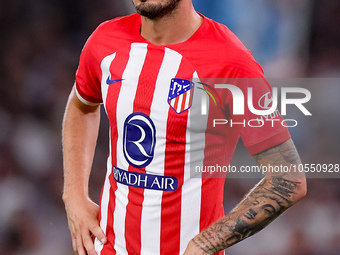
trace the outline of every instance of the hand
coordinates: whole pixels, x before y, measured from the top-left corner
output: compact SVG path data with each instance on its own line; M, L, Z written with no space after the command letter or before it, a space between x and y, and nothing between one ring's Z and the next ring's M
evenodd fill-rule
M205 252L200 248L196 245L195 245L193 241L191 240L188 245L183 255L205 255L209 254Z
M97 216L98 216L99 209L98 205L93 202L88 198L76 198L78 199L64 197L65 208L67 213L68 221L69 228L71 233L73 250L78 255L97 255L94 246L91 235L92 234L99 240L104 244L108 241L105 235L99 225Z

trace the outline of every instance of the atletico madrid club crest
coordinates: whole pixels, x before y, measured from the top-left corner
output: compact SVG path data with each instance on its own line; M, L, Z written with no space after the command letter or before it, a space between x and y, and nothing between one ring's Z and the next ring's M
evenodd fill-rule
M168 98L168 104L172 107L175 112L179 114L187 110L191 107L193 98L194 88L194 82L188 80L176 78L173 78L171 81Z

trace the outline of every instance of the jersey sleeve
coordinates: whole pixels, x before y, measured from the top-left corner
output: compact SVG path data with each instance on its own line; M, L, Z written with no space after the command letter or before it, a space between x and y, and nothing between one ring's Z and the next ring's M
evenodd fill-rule
M80 58L79 64L78 68L76 72L76 93L78 97L82 102L86 104L91 105L102 103L101 87L101 83L100 78L101 77L100 62L98 59L98 48L100 45L96 42L98 34L96 30L89 38L86 43L81 53Z
M284 120L284 119L280 114L276 105L272 109L274 96L271 86L265 78L247 78L245 79L241 79L243 90L245 97L244 104L244 116L238 115L234 117L235 121L245 123L240 128L240 135L244 144L252 156L254 155L279 144L287 140L291 137L289 133L287 125ZM271 113L263 113L271 109L275 110ZM260 112L254 113L254 111L262 111Z
M230 84L234 84L241 90L244 97L244 113L239 115L234 114L234 103L229 103L229 109L231 109L232 115L232 120L238 128L241 139L251 155L254 155L279 144L283 143L291 137L286 123L275 106L275 111L269 114L260 114L264 111L270 109L273 103L273 90L267 79L265 77L261 66L255 61L250 52L248 52L248 56L241 58L243 62L242 66L239 65L232 68L232 75L228 77L235 77ZM231 97L231 101L234 102L235 96L229 95ZM262 111L255 114L254 110ZM251 111L250 107L254 108ZM250 88L252 95L250 95Z

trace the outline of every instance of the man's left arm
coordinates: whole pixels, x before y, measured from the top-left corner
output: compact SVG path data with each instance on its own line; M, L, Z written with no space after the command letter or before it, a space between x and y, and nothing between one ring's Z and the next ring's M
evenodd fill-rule
M188 245L185 255L198 254L213 254L229 247L260 231L292 205L306 195L306 181L304 173L297 171L295 172L301 162L297 151L292 140L290 138L288 141L255 155L254 157L258 164L267 168L274 167L281 170L285 165L287 169L291 169L290 172L279 171L274 173L267 171L266 175L245 197L231 212L221 219L213 224L193 238Z

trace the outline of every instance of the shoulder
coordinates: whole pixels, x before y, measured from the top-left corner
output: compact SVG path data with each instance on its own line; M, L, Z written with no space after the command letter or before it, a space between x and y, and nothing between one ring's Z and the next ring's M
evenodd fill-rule
M129 29L137 24L140 24L140 15L136 14L130 14L130 15L119 17L109 20L106 21L100 24L95 31L101 31L110 30L114 28L119 28L120 30Z
M245 47L245 46L235 34L225 25L217 22L209 18L205 17L205 25L202 34L204 38L203 40L205 45L209 50L214 53L209 56L214 57L214 61L225 67L230 75L234 76L251 77L263 77L263 71L261 66L257 63L252 54L250 50Z
M140 26L140 16L137 14L131 14L131 15L120 17L105 21L98 26L93 33L92 36L100 36L108 34L111 35L116 34L117 36L121 36L124 34L129 35L134 29L135 28Z
M140 16L137 14L133 14L127 16L115 18L104 22L99 25L93 32L88 39L85 45L84 49L91 52L95 55L101 58L111 52L115 52L119 48L129 44L137 39L138 39L138 33L140 25Z
M205 21L204 32L208 36L205 38L211 41L214 41L215 44L219 44L234 50L240 51L249 52L249 51L234 33L225 25L215 21L209 18L205 17Z

